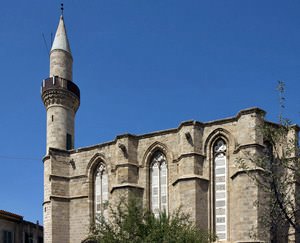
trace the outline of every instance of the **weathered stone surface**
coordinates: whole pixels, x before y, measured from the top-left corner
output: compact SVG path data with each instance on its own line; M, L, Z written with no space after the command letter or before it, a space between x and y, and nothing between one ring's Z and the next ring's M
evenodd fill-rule
M150 207L150 188L149 165L152 154L158 150L164 153L167 159L168 173L168 211L171 212L181 206L183 211L188 212L199 227L206 229L214 229L215 220L214 203L214 175L213 171L214 163L212 147L215 141L221 137L226 141L228 149L226 153L227 165L227 242L245 241L250 240L250 233L258 227L259 211L254 205L255 200L260 199L259 188L241 171L235 166L235 159L243 155L242 150L248 150L253 153L258 153L262 148L262 138L256 135L257 125L263 122L262 111L254 108L240 112L236 117L206 123L190 122L182 123L179 128L137 136L131 135L118 136L114 141L89 147L66 151L50 148L49 155L45 160L45 209L45 234L50 234L48 242L79 242L88 235L89 225L94 221L94 171L100 161L107 165L109 178L109 203L113 205L123 196L130 193L142 198L145 207ZM268 240L266 235L261 235L261 240ZM59 234L64 240L60 241ZM123 151L120 144L124 145Z

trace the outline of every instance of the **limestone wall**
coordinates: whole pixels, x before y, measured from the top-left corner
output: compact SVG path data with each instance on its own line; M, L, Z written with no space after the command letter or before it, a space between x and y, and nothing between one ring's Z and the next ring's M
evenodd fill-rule
M72 81L72 68L73 60L71 56L68 52L58 49L56 49L52 51L50 55L50 77L55 76L62 77L60 78L66 79Z
M257 127L262 121L261 111L257 109L243 111L236 117L208 123L190 122L182 123L179 128L139 136L127 135L118 136L113 142L78 149L63 153L58 150L51 150L51 180L47 181L48 173L45 178L45 189L47 193L51 190L51 194L58 196L51 199L52 207L52 217L53 237L56 230L65 230L65 242L78 243L87 236L90 224L94 221L93 202L93 176L97 165L101 160L106 165L109 177L109 202L113 204L119 200L122 194L134 193L138 197L142 197L144 206L150 208L149 166L151 155L158 150L162 151L167 158L168 174L168 207L169 213L181 206L183 210L190 213L192 218L198 226L205 229L214 228L213 187L213 155L212 147L217 138L223 137L227 144L227 202L228 206L227 220L228 242L232 242L250 239L250 232L252 228L257 226L258 212L253 203L258 197L258 190L240 170L235 163L236 159L243 155L245 149L255 152L261 150L262 138L258 136ZM57 225L66 223L68 227L57 227ZM46 162L45 173L50 169ZM65 211L59 215L60 206ZM53 228L54 222L57 228Z
M72 137L72 144L74 144L74 115L75 115L73 111L63 106L59 105L51 105L47 110L47 152L50 147L55 148L66 149L67 139L67 134L70 134Z

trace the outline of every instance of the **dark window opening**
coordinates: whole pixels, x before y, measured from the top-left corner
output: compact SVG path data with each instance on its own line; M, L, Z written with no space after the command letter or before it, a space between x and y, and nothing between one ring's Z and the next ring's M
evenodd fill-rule
M32 234L25 233L25 243L33 243L33 238Z
M67 133L66 138L66 149L68 150L73 149L72 139L72 135L71 135Z
M43 237L38 237L38 243L43 243Z
M13 233L9 231L5 231L4 229L3 234L3 242L6 243L13 243Z

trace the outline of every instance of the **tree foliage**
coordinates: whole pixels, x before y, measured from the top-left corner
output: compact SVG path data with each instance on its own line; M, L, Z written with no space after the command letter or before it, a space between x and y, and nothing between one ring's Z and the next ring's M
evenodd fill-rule
M264 202L256 201L257 207L266 207L261 218L262 222L269 230L271 242L287 242L287 239L291 237L297 242L299 242L300 228L300 166L298 140L298 127L294 125L287 119L283 118L283 111L285 107L284 102L285 101L284 94L285 84L280 80L278 84L280 110L279 119L279 124L266 122L258 128L258 132L262 136L264 143L264 148L259 155L255 155L245 152L243 157L238 159L239 167L248 172L249 177L255 181L261 190L265 192L266 197ZM259 173L253 173L254 170Z
M117 243L139 243L143 242L145 243L149 242L166 243L178 243L176 242L185 243L202 243L211 242L212 239L208 233L200 230L189 220L189 215L182 213L179 209L169 216L164 212L160 213L159 217L155 217L154 214L142 208L139 200L131 199L125 204L125 200L121 200L117 206L113 208L110 208L111 212L109 219L100 216L98 219L96 224L92 226L90 237L88 242L99 242L108 243L112 242Z

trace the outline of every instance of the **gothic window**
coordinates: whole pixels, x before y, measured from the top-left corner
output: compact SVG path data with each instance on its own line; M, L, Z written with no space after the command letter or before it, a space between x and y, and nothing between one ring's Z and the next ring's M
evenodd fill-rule
M106 164L100 163L96 170L95 174L94 189L94 206L95 216L103 215L101 216L106 217L107 217L108 212L108 178L107 169L105 165Z
M227 182L227 170L226 151L227 147L225 142L221 138L215 142L213 149L214 153L214 201L215 223L215 231L217 236L219 240L226 240L227 238L227 198L226 194Z
M157 151L153 156L151 160L150 167L150 187L151 209L152 211L156 217L158 216L160 212L165 211L166 211L167 214L168 208L168 174L167 163L165 155L161 152Z

